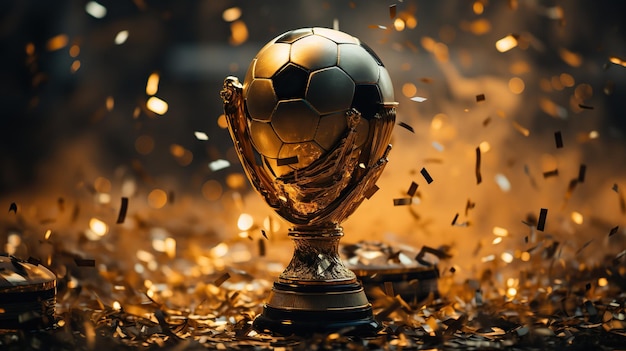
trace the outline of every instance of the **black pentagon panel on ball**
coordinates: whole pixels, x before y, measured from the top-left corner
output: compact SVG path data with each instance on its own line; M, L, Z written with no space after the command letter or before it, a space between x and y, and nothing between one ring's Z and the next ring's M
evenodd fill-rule
M280 101L277 106L272 116L271 123L278 137L285 142L294 143L308 141L312 140L315 134L319 121L319 115L305 100L299 99L294 100Z
M314 139L324 150L328 151L332 149L346 132L347 126L346 111L321 116L317 130Z
M250 133L253 144L256 150L262 155L270 157L277 157L280 149L283 143L276 134L270 123L255 121L250 121L249 124Z
M337 66L316 71L311 73L308 86L306 93L306 98L320 114L326 114L348 110L351 105L355 87L353 79Z
M362 42L359 44L373 57L380 66L384 66L381 59L378 56L374 51L373 49L372 49L366 44Z
M291 63L281 69L272 79L275 93L279 100L287 100L291 99L304 98L309 74L305 69Z
M317 27L313 29L314 34L322 36L327 38L333 41L338 44L358 44L361 42L357 38L350 35L346 33L331 29L326 28Z
M254 78L270 78L282 67L289 62L289 58L291 45L283 43L276 43L269 46L258 54L257 58L257 62L254 68Z
M254 79L247 87L247 93L245 97L247 110L250 117L254 120L269 122L277 102L277 98L273 90L272 80L268 79Z
M280 43L292 43L297 40L303 37L313 34L313 30L310 28L300 28L302 29L298 29L287 32L281 35L275 39L275 42Z
M380 92L377 85L369 84L365 84L363 85L356 85L354 96L352 103L352 107L361 113L362 117L368 119L368 120L373 118L375 114L379 112L381 105L382 100Z
M291 162L287 165L293 169L301 169L309 165L320 157L325 152L322 148L314 142L293 143L289 143L283 144L279 153L279 159L285 160L286 159L292 159L298 162Z
M378 85L380 89L382 100L382 102L394 102L394 91L392 82L389 74L386 68L382 66L379 67L380 71Z
M379 66L375 59L360 45L347 44L339 45L338 62L338 66L344 70L357 84L362 83L368 83L373 84L378 81L379 73Z
M337 61L337 44L330 40L324 37L316 35L312 35L300 39L291 44L290 61L311 71L318 69L336 65Z

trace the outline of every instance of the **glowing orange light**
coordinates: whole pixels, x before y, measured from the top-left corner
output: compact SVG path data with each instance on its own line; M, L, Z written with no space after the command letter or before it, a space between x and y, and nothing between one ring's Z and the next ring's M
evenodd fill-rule
M582 214L576 211L575 211L571 213L571 218L573 222L579 225L583 224L584 219Z
M148 198L147 198L149 206L156 209L160 209L160 208L164 207L167 202L167 193L164 191L160 189L154 189L148 194Z
M49 39L46 44L47 50L51 51L55 51L60 49L66 46L67 45L69 40L67 35L65 34L59 34Z
M146 86L146 95L150 95L151 96L156 94L158 90L159 82L160 78L159 73L155 72L153 72L148 78Z
M237 20L241 17L242 13L241 9L237 7L232 7L223 11L222 16L223 20L227 22L232 22Z
M517 77L514 77L509 80L508 85L510 91L515 94L520 94L524 91L525 87L525 83L524 82L521 78Z
M514 48L518 45L518 41L516 37L511 34L497 41L495 45L497 50L500 52L506 52Z
M243 44L248 38L249 33L246 25L242 20L238 20L231 23L231 32L230 43L235 46Z
M148 100L146 104L146 107L151 111L159 115L163 115L167 112L168 108L168 103L163 100L155 96L151 96Z
M400 18L396 18L394 21L394 27L396 31L402 31L404 30L406 25L404 20Z

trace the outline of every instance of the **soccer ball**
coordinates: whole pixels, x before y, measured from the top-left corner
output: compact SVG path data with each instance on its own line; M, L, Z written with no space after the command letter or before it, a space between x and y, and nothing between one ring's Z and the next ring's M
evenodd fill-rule
M264 166L277 178L308 166L333 149L347 132L347 112L355 108L362 116L356 128L357 132L356 147L362 147L369 134L369 122L379 111L382 103L394 101L393 88L388 72L376 54L366 45L354 37L342 32L325 28L304 28L287 32L275 38L260 50L249 66L243 85L243 93L249 131L253 146L258 153Z

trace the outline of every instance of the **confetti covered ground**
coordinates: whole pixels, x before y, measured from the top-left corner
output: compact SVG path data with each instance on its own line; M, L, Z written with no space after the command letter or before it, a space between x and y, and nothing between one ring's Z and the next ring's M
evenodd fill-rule
M0 99L0 251L29 262L40 262L56 274L58 285L55 326L40 331L9 329L0 331L0 350L180 350L229 349L279 350L332 349L361 350L617 350L626 348L626 199L626 127L624 123L626 88L626 30L622 19L625 7L615 2L555 1L308 1L251 3L234 1L170 2L144 1L66 1L56 2L16 1L1 5ZM439 271L438 294L403 295L386 284L369 289L375 315L385 328L370 338L349 336L349 331L303 337L262 335L250 329L276 276L285 268L291 253L287 224L270 211L249 186L235 155L225 125L219 91L227 74L243 78L250 61L263 44L282 32L305 26L336 27L361 39L378 52L391 74L399 107L389 164L377 184L379 190L344 223L346 262L406 267L420 265Z

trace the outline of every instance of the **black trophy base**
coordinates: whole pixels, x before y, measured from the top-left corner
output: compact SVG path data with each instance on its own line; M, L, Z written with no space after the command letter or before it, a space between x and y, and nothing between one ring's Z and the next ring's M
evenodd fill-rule
M318 333L323 334L338 332L348 335L368 336L375 335L381 328L380 324L374 319L371 306L367 301L363 288L360 284L356 283L333 285L304 285L286 284L276 282L272 291L268 303L264 306L263 313L254 320L253 327L257 332L284 336L293 335L310 335Z

